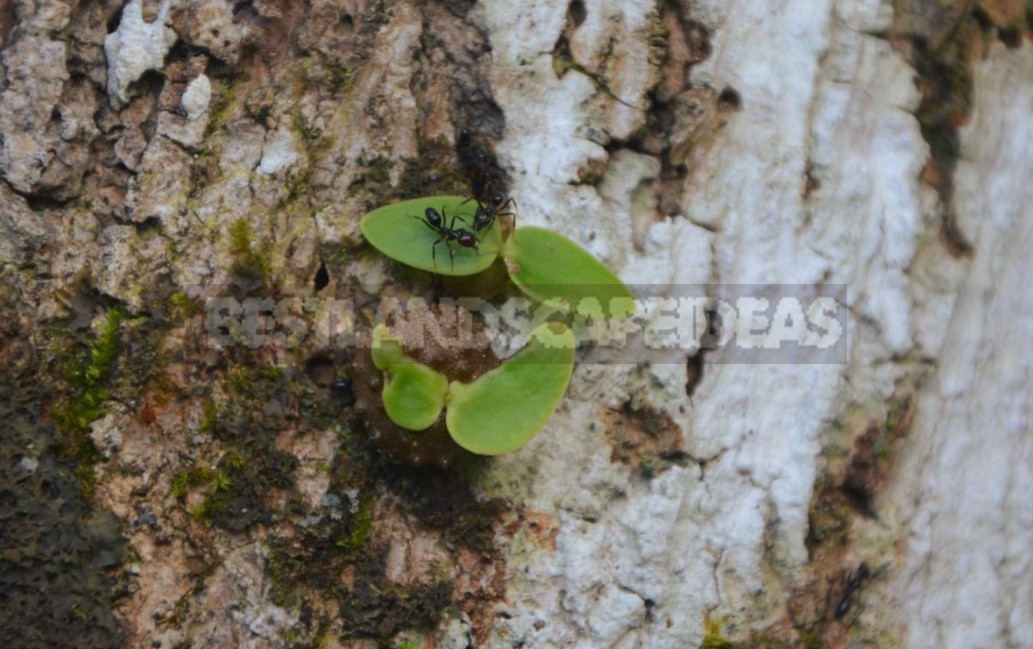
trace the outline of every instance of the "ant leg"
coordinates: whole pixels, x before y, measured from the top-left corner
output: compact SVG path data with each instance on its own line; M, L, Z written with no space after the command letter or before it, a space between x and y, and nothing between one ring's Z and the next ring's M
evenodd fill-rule
M440 234L440 232L424 219L418 216L413 215L413 217L430 229L436 234Z
M508 211L502 213L501 210L505 210L507 208L511 205L515 210L517 207L517 203L514 198L510 197L503 203L500 209L500 214L504 214L512 217L513 221L513 226L514 232L516 228L517 218L515 212L506 210Z
M467 221L457 214L454 214L451 221L447 229L454 230L454 225L457 218L463 226L469 225ZM442 211L444 218L444 208Z
M451 246L448 240L446 238L445 242L450 254L451 267L454 272L454 264L455 250Z
M445 240L443 236L432 244L432 264L436 270L436 246L444 240ZM448 245L446 240L446 246Z
M480 208L480 202L471 196L459 204L462 206L474 200ZM460 221L465 225L470 225L463 217L458 217Z
M500 219L507 216L512 218L513 222L513 232L516 228L516 217L514 212L508 211L501 211L495 214L496 219Z

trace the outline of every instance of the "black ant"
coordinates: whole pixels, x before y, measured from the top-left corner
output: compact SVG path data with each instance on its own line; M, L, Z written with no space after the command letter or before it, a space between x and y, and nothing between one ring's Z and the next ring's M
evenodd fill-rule
M432 245L432 259L436 268L436 246L443 241L449 250L453 271L455 252L449 243L453 241L464 247L476 250L479 242L475 234L464 228L454 228L455 222L458 216L454 214L447 228L444 224L445 219L443 215L444 209L441 213L429 206L425 211L425 217L413 216L440 236Z
M856 570L847 582L840 600L835 611L835 617L839 618L846 614L850 610L852 601L852 595L860 588L864 581L870 576L870 572L866 564L862 563Z
M502 194L496 193L489 198L486 204L483 204L478 201L478 207L474 214L472 227L476 231L489 230L499 216L512 216L514 220L514 230L515 228L516 218L515 214L507 209L510 205L516 207L516 201L511 197L506 199ZM466 200L464 203L477 199L471 198Z
M515 225L515 215L506 209L511 205L515 207L517 203L511 198L506 198L501 191L505 184L505 178L491 149L478 145L470 131L465 128L460 128L456 142L457 157L464 174L469 179L472 197L463 203L476 200L478 207L473 218L472 229L477 232L490 229L498 216L513 216Z

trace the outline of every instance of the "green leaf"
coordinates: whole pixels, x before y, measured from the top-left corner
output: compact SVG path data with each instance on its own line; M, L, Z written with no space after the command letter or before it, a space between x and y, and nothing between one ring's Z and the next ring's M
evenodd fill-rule
M531 226L518 228L505 244L504 251L506 266L514 283L528 295L540 301L563 300L571 310L583 315L595 317L601 313L618 318L630 316L636 310L630 291L613 273L587 251L565 237L545 229Z
M484 455L495 455L515 450L527 443L541 430L562 398L570 379L573 367L575 341L571 332L565 325L550 323L539 326L533 331L527 346L500 366L467 384L455 381L449 385L446 425L456 443L471 452Z
M383 399L386 411L391 420L403 428L415 431L423 430L434 424L438 417L444 404L448 386L446 377L425 365L416 362L391 366L387 373L388 377L383 390Z
M466 229L473 232L471 224L477 203L460 196L446 196L442 195L409 200L379 208L369 213L361 219L360 227L365 238L382 253L404 264L443 275L459 276L476 274L485 270L495 261L502 246L500 228L497 224L488 230L475 233L480 241L477 249L465 248L454 242L441 241L435 247L434 243L441 237L422 221L427 207L432 207L446 215L445 225L452 225L452 216L458 216L453 227ZM454 253L454 258L450 258L449 246Z
M371 337L372 341L371 348L371 353L374 364L378 369L384 370L394 364L410 362L416 362L406 356L401 344L401 338L391 333L387 326L379 323L372 332Z
M406 429L417 431L430 427L437 420L444 405L448 386L447 377L407 356L402 349L400 339L392 335L386 326L382 324L373 329L371 351L375 366L385 372L385 381L382 394L385 411L393 422Z

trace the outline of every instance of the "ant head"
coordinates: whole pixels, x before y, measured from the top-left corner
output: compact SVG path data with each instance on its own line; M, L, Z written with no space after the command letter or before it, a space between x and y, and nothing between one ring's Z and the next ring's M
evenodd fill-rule
M489 202L492 207L497 208L501 206L505 202L505 198L501 193L497 193L490 196Z
M428 223L434 226L442 226L442 218L440 214L437 210L432 207L428 207L425 211L425 217Z
M473 233L464 229L460 229L458 233L457 241L461 246L475 249L479 242Z

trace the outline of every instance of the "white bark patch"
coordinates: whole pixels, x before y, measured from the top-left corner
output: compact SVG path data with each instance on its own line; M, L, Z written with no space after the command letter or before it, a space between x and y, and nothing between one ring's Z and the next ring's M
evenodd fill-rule
M913 329L914 282L907 275L926 224L918 175L929 153L912 112L919 102L912 71L884 40L867 34L885 30L893 16L869 2L796 2L777 11L762 3L708 4L695 16L713 31L713 55L692 70L691 83L736 90L742 104L710 146L689 153L683 215L670 221L648 217L648 183L657 170L630 152L608 153L601 145L610 119L592 82L572 72L558 79L549 54L564 24L554 3L484 3L481 17L491 35L494 54L493 87L506 115L506 135L497 149L511 176L522 224L544 224L583 244L633 284L848 284L851 305L864 316L865 325L851 322L852 354L847 365L710 365L691 402L685 397L685 364L653 367L585 366L576 368L567 399L539 437L518 453L498 458L486 490L520 498L559 520L558 552L529 548L510 554L512 618L498 624L497 638L523 638L536 646L649 647L653 649L700 646L704 616L736 615L761 628L787 604L764 586L772 572L790 581L807 567L805 541L820 438L828 422L854 399L880 399L891 392L899 372L889 360L928 336ZM611 461L598 409L617 408L637 393L680 426L690 460L646 481ZM641 7L631 0L603 9L587 2L585 27L603 31L590 40L606 43L608 29L619 40ZM579 184L579 170L602 163L607 171L600 187ZM650 615L633 619L623 599L649 601ZM533 622L542 615L550 619L548 637L536 636ZM820 187L805 196L809 166L819 175Z
M202 74L189 83L182 96L182 104L187 113L188 119L194 120L206 113L208 108L211 96L211 83L206 75Z
M995 42L986 60L976 65L974 115L961 132L961 155L955 175L955 204L962 230L973 242L975 252L949 315L937 372L920 397L917 416L907 447L907 458L884 502L898 504L899 535L907 540L906 564L887 588L889 610L907 630L908 648L1033 647L1033 559L1029 553L1033 532L1033 404L1033 361L1027 351L1033 336L1033 294L1029 279L1033 274L1033 232L1030 145L1033 139L1030 111L1033 101L1033 47L1010 50Z
M18 40L0 54L0 62L5 71L5 84L0 100L0 173L18 192L30 193L41 180L47 168L54 142L45 132L69 76L66 66L67 51L65 43L34 37L29 37Z
M267 140L263 148L261 161L259 165L259 171L268 175L274 175L283 170L288 168L298 160L298 154L293 135L289 130L281 128L271 134Z
M114 107L120 107L128 101L127 90L129 85L140 78L148 70L161 70L167 53L176 40L176 34L167 22L169 6L168 0L160 5L157 18L149 24L143 20L141 0L133 0L124 8L118 28L105 38L104 46L108 64L108 92Z

